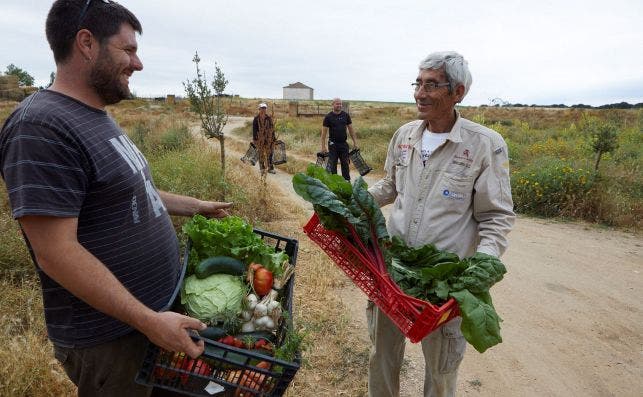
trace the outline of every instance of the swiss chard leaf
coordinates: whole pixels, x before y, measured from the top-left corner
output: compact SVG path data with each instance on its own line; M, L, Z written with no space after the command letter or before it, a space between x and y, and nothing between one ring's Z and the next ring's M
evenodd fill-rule
M466 289L475 294L488 292L491 287L497 282L501 280L506 272L506 268L502 262L497 258L483 253L477 253L477 254L462 261L467 266L459 277L457 281L453 283L453 289L456 290Z
M352 202L361 209L366 218L366 222L369 226L369 230L372 226L378 241L389 237L386 226L386 221L378 205L371 194L367 190L368 186L360 175L353 184ZM378 242L374 240L373 244L377 244Z
M491 302L491 298L488 293L478 296L473 294L467 290L462 290L449 293L458 303L462 318L461 330L466 340L478 351L482 353L490 347L502 342L500 334L500 318L497 314Z
M339 216L340 220L334 219L328 225L342 223L341 218L346 219L349 223L354 224L360 221L351 212L344 201L320 180L302 173L298 173L293 178L293 188L301 197L310 202L315 206L323 208L329 212L318 213L324 226L328 227L325 221L330 217Z

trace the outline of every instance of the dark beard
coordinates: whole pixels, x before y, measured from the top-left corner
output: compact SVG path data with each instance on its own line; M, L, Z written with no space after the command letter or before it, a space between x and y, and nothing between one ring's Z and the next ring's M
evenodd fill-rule
M116 104L122 100L130 97L130 91L128 86L119 82L120 71L114 67L114 63L109 55L108 51L101 49L95 65L91 72L90 79L90 84L98 95L106 105Z

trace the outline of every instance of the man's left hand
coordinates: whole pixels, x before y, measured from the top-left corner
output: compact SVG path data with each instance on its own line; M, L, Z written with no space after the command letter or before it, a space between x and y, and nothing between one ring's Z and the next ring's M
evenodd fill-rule
M223 218L229 215L227 209L231 207L233 203L214 202L208 201L201 201L197 213L209 218Z

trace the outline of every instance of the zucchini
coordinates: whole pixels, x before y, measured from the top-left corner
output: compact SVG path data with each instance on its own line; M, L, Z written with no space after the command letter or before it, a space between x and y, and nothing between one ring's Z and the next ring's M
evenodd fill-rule
M223 328L217 327L213 327L209 326L203 330L198 332L201 337L209 339L214 341L218 341L221 338L225 337L227 334Z
M276 335L271 332L267 331L255 331L251 332L246 332L240 333L235 336L238 339L242 340L245 338L250 338L255 341L261 339L263 339L273 344L276 343Z
M206 258L197 265L195 272L196 278L203 279L213 274L227 274L237 276L243 275L246 270L246 266L240 261L234 258L226 256L217 256Z

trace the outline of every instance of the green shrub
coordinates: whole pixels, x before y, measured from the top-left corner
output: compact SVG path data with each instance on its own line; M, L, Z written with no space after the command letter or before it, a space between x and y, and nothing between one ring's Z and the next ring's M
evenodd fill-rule
M147 122L143 120L138 120L130 130L129 135L132 141L137 147L140 151L144 153L149 149L150 143L151 128Z
M547 217L554 216L569 216L577 213L580 208L587 207L584 201L588 200L593 181L593 173L588 170L574 167L572 163L555 158L543 158L513 173L511 181L514 205L517 212Z
M161 135L160 140L159 146L164 150L168 150L172 151L185 149L192 141L192 137L190 133L186 124L180 124L176 125L172 125L166 132Z

